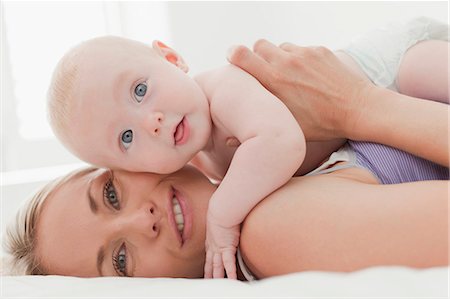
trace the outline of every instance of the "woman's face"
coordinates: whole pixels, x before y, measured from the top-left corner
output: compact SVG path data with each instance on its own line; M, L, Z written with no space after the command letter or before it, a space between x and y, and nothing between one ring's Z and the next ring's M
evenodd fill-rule
M192 167L186 167L175 173L168 175L160 175L145 173L135 173L100 169L82 176L78 176L64 184L45 201L41 215L38 221L36 252L42 259L42 265L50 274L86 277L123 275L142 277L203 277L205 230L206 213L209 199L215 188L204 176Z

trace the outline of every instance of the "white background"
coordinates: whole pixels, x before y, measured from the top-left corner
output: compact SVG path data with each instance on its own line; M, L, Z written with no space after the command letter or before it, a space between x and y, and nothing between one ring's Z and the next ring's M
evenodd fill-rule
M2 179L1 184L2 226L23 199L38 186L49 179L80 165L80 161L68 153L54 138L45 121L45 93L53 67L64 52L71 46L85 39L98 35L110 34L126 36L148 43L157 38L166 42L184 56L193 74L227 63L225 57L227 49L233 44L243 44L250 47L258 38L265 38L277 44L288 41L302 45L324 45L334 49L345 46L356 35L390 22L406 20L418 16L427 16L448 23L448 2L228 2L7 2L2 3L1 37L2 98L1 163ZM21 14L10 17L15 12Z

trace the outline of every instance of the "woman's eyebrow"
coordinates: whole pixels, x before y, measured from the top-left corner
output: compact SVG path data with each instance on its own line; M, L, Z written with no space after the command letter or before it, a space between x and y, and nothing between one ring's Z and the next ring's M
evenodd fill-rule
M103 247L104 246L100 247L98 252L97 255L97 268L99 275L99 276L103 276L102 269L102 265L104 260L105 252Z
M87 195L89 206L91 210L94 215L97 214L98 208L98 207L92 194L92 188L94 180L95 179L91 179L88 184L87 193ZM97 256L97 262L96 264L99 275L99 276L103 276L102 269L102 265L104 260L105 252L103 246L101 246L98 251Z
M94 180L92 179L88 182L87 195L89 206L93 214L96 215L98 210L98 207L92 194L92 188Z

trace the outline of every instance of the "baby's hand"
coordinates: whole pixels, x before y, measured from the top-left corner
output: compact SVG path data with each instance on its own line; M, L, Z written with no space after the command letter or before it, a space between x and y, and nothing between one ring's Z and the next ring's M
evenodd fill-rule
M237 279L235 255L239 241L240 232L239 225L237 225L230 227L225 227L221 225L208 213L207 227L205 247L206 249L206 258L204 270L204 278L224 278L224 267L228 278L233 279Z

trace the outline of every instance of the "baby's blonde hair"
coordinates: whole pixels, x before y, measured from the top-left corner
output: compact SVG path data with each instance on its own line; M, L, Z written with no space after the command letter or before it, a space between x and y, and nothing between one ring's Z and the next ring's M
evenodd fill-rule
M73 171L66 175L56 179L48 183L39 190L21 206L12 222L7 227L3 237L4 256L3 254L1 269L2 275L44 275L49 273L42 265L40 258L35 252L37 240L36 235L37 223L42 210L42 206L47 199L58 189L67 182L76 177L85 175L98 169L93 167L88 167Z
M56 136L64 143L66 142L65 137L65 133L70 125L70 119L71 103L72 105L74 100L73 98L79 72L79 62L83 52L81 45L78 45L65 54L58 63L53 73L48 91L47 92L47 109L49 122Z

